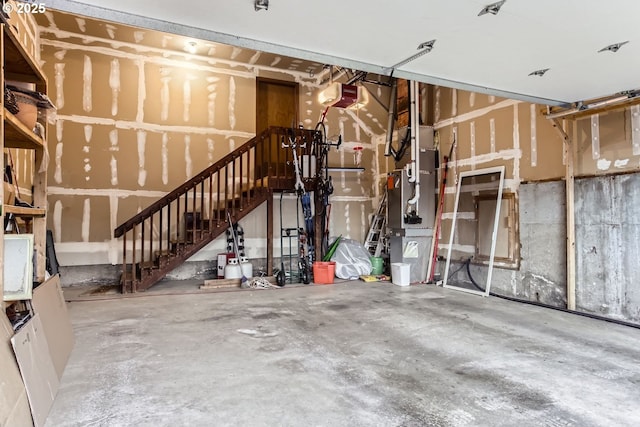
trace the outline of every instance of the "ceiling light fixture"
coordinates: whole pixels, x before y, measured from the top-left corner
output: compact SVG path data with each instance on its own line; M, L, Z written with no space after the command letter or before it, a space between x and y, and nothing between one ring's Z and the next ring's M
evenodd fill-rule
M615 53L616 52L624 45L628 43L629 43L629 41L625 41L623 42L615 43L607 46L599 50L598 53L607 51Z
M264 10L268 10L269 4L269 0L255 0L254 3L255 11Z
M189 41L185 43L185 48L184 48L188 53L195 54L197 51L197 43L194 41Z
M551 69L549 68L544 68L546 69L542 69L531 72L528 76L534 76L541 77L545 75L545 73L549 71Z
M481 16L487 14L497 15L501 8L507 0L502 0L497 2L486 6L479 12L478 16Z

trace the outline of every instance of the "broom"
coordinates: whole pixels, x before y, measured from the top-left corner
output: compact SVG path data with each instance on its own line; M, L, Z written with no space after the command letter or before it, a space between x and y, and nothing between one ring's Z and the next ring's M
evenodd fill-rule
M233 225L230 213L227 210L227 214L230 230L231 228L231 233L233 240L235 251L236 258L240 261L239 250L237 239ZM240 284L241 288L248 288L249 286L247 282L248 282L248 280L241 268L241 273L242 275Z

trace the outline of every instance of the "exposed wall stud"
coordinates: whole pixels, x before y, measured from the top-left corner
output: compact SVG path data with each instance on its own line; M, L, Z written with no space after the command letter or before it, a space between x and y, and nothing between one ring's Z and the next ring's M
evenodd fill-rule
M490 149L491 153L495 153L496 151L496 132L495 119L491 117L490 122Z
M470 149L471 151L470 156L472 160L475 158L476 152L476 130L475 123L473 120L470 124ZM476 162L472 163L471 168L473 171L475 168L475 163Z
M632 137L632 145L633 155L640 155L640 106L636 105L630 108L631 117Z
M599 135L600 137L599 126L599 115L596 114L591 116L591 126L592 148L592 157L594 160L600 158L600 140Z
M530 130L531 138L531 149L530 153L531 159L530 159L532 168L537 166L537 119L536 104L531 104L530 109L530 118L531 126Z

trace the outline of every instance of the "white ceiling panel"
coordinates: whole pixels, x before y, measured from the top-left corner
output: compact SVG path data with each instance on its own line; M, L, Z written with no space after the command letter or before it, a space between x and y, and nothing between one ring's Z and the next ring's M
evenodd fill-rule
M481 9L493 1L473 0L408 0L392 2L385 0L324 0L320 1L270 0L268 10L255 11L254 0L135 0L110 0L107 7L102 0L47 0L47 7L118 22L350 68L411 79L508 97L558 105L607 96L623 91L640 89L640 27L636 22L640 13L640 0L506 0L498 14L477 16ZM433 38L437 41L431 52L398 67L394 66L418 52L418 45ZM629 41L616 52L597 52L607 45ZM528 75L533 71L548 68L548 72L542 77Z

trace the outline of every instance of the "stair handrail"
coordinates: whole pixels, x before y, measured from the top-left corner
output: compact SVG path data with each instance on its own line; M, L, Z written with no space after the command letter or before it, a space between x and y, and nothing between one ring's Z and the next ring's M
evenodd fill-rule
M170 203L183 195L195 187L210 176L234 161L248 151L258 146L259 143L270 138L272 134L280 135L284 135L292 131L292 129L283 127L271 126L247 141L243 144L197 174L170 192L163 196L141 211L114 229L114 238L119 238L139 224L162 209ZM306 135L311 139L313 135L313 131L304 129L293 129L296 134L301 133Z
M267 136L270 135L272 129L270 127L247 141L235 150L229 153L170 192L166 194L138 213L117 227L114 231L114 238L120 237L135 226L141 223L150 216L161 210L171 202L194 188L195 186L239 157L244 153L255 146Z

